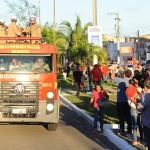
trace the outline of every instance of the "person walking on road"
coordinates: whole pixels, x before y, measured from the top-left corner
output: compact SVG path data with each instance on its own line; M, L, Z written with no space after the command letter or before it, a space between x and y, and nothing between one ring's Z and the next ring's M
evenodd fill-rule
M118 115L120 127L120 133L117 134L125 135L125 131L124 126L125 120L126 118L127 126L127 135L131 135L132 131L132 124L130 111L130 107L127 100L128 100L126 93L126 90L129 84L129 81L132 75L132 74L131 70L127 69L124 73L124 78L116 77L115 76L116 71L117 67L116 65L113 70L111 78L116 82L118 86L117 93L117 102L116 107Z
M83 75L83 74L80 70L79 64L78 66L77 64L75 71L74 70L73 75L72 84L74 84L75 82L76 88L76 95L77 97L80 96L80 90L81 78Z

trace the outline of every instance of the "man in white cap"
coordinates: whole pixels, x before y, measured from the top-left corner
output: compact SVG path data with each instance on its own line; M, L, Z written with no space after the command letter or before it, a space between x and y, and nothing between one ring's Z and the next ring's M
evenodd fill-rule
M8 31L8 37L14 37L22 35L21 34L21 32L19 32L16 25L17 19L17 17L16 16L12 16L10 26L9 24ZM17 42L14 40L9 40L6 42L11 43Z
M41 32L41 27L36 21L36 17L33 15L30 16L31 26L24 30L22 31L25 32L29 32L32 38L33 37L40 37L41 38L42 37ZM31 43L33 44L38 43L40 42L36 40L32 40Z
M6 28L4 19L0 19L0 37L5 37L6 36L5 31L6 33ZM6 40L2 40L1 39L0 44L5 44L6 42Z

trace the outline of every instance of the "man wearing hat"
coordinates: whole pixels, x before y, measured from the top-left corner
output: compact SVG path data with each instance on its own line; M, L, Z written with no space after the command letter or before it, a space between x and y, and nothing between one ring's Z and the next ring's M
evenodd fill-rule
M19 32L16 25L17 19L17 17L16 16L12 16L10 26L9 24L8 31L8 37L14 37L22 35L21 34L21 32ZM11 43L17 42L14 40L9 40L6 42Z
M0 37L5 37L7 35L5 34L6 28L4 19L0 19ZM6 40L2 40L1 39L0 44L5 44L6 42Z
M42 37L41 34L41 27L36 21L36 17L33 15L30 16L31 26L24 30L22 31L25 32L29 32L32 38L33 37ZM33 44L38 43L40 42L36 40L32 40L31 43Z

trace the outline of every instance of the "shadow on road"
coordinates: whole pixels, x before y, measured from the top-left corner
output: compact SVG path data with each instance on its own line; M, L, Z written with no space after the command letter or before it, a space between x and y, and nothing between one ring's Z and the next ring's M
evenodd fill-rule
M65 107L66 106L61 106L60 109L60 122L63 124L74 127L75 128L79 131L84 135L89 138L89 139L94 141L94 142L98 144L105 149L118 150L119 150L118 147L117 147L108 140L107 137L106 137L102 135L93 135L92 132L93 128L89 123L88 124L86 120L79 116L73 111L72 110ZM98 139L100 140L97 140Z

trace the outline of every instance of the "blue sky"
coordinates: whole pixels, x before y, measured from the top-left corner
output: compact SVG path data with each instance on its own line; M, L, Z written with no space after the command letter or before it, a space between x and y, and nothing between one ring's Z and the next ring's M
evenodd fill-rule
M114 27L115 23L115 15L108 15L108 13L114 12L119 14L120 19L121 17L120 25L120 29L121 35L128 36L132 35L136 36L138 29L140 32L140 34L149 33L150 29L150 13L149 9L150 5L150 0L143 0L145 1L137 0L128 0L124 1L118 0L97 0L97 25L101 25L103 30L103 34L108 34L115 35ZM65 20L71 22L73 26L74 25L76 21L76 15L77 15L81 18L82 24L83 26L85 23L92 22L93 20L93 15L92 4L93 0L55 0L56 2L56 23L58 24ZM40 0L41 16L41 20L42 26L45 22L49 22L51 25L53 21L53 0ZM8 9L5 4L4 0L0 0L0 11L1 9L0 17L5 19L8 24L10 20L10 19L13 14L8 14ZM38 6L38 0L29 0L30 3L37 4Z

